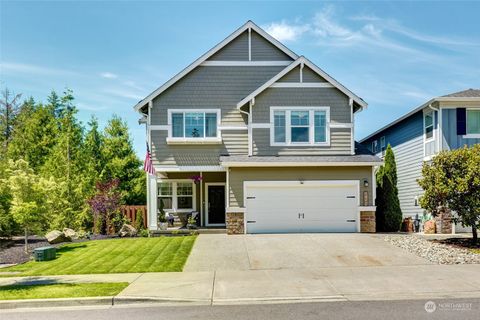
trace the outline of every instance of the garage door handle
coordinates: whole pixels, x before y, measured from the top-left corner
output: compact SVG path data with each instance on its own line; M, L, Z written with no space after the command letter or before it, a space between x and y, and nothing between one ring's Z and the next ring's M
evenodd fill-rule
M256 221L248 220L247 219L247 223L256 223Z
M348 196L345 198L350 198L353 199L357 197L355 196Z
M251 199L256 199L256 197L251 197L253 196L245 198L248 200Z
M356 220L345 220L348 222L356 222Z

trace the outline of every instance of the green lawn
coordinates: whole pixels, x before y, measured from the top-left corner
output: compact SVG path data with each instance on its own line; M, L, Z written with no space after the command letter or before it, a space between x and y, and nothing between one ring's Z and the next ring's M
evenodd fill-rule
M116 295L125 288L129 284L126 282L122 282L118 283L75 283L69 284L65 283L55 284L31 285L18 285L0 286L0 300L31 299L58 298L88 297L103 296L112 296Z
M3 269L0 271L16 271L21 273L7 276L61 275L77 274L122 273L145 272L169 272L182 271L184 265L196 238L195 236L177 237L135 238L90 241L65 245L57 250L57 259L49 261L39 262L32 261L19 265Z

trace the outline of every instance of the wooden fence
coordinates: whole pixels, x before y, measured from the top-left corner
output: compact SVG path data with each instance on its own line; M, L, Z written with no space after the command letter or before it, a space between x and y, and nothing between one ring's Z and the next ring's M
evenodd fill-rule
M127 218L131 221L132 225L134 225L136 220L137 212L141 213L143 216L144 227L147 228L147 209L146 205L131 205L129 206L123 206L121 207L121 211L126 218Z

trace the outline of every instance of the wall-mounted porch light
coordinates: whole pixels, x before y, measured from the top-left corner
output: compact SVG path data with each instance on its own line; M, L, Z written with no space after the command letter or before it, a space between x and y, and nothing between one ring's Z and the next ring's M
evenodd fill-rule
M364 187L368 187L369 185L368 179L364 178L366 179L363 179L363 183Z

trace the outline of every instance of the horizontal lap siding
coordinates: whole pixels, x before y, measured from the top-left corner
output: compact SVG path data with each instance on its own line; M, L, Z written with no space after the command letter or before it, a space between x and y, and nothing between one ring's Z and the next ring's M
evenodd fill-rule
M404 216L415 216L415 214L422 215L423 209L419 206L415 206L415 196L421 196L423 191L416 181L422 177L421 172L424 152L423 147L423 111L419 111L408 118L367 140L362 144L370 149L372 141L377 140L380 144L380 137L385 136L386 144L391 144L395 157L397 168L398 183L397 184L402 212ZM381 157L381 152L376 154Z
M161 130L154 130L151 132L152 146L152 156L154 165L163 167L168 166L219 166L219 155L239 155L248 153L248 138L246 130L231 130L222 132L222 144L214 145L189 144L187 145L166 145L167 131Z
M240 35L235 39L233 40L219 51L210 57L207 61L248 61L248 31L246 31Z
M253 114L252 123L270 123L270 106L330 106L330 118L332 123L349 123L351 116L351 109L349 105L349 98L337 89L333 88L269 88L256 97L255 104L252 109Z
M282 67L198 67L159 96L153 100L153 107L151 111L151 125L163 125L167 124L167 109L206 108L221 109L222 125L230 125L247 124L242 115L236 108L237 103L253 91L280 71Z
M362 201L364 191L368 191L370 204L372 204L372 196L371 167L286 167L282 168L231 168L229 175L229 194L231 207L243 207L244 194L243 193L245 181L288 181L311 180L356 180L361 181L366 178L369 182L369 186L367 188L360 182L360 196Z
M252 30L251 37L251 55L252 61L289 61L294 60L286 54L257 33Z
M266 128L255 128L253 131L253 154L260 156L293 155L351 155L351 131L348 127L347 129L332 128L330 133L331 145L322 147L318 146L297 147L293 146L286 147L270 146L270 129Z

